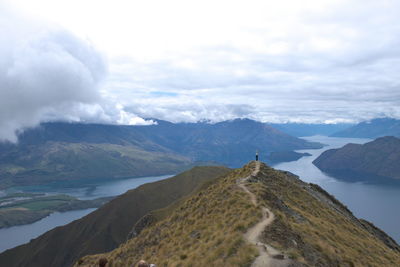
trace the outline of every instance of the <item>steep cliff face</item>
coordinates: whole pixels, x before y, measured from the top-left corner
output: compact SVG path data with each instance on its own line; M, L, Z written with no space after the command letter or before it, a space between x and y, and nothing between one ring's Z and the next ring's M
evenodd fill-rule
M111 266L130 266L139 260L144 259L159 266L251 266L268 266L272 264L276 266L400 266L400 249L394 240L371 224L357 218L342 204L317 185L304 183L291 173L275 170L263 164L252 162L242 168L234 170L206 185L199 191L162 210L154 211L152 215L144 217L142 223L137 225L138 230L128 241L109 253L83 257L76 262L74 266L93 266L102 258L106 258ZM164 216L154 216L154 214L164 214Z
M341 148L328 150L323 153L312 163L325 172L331 173L336 176L349 180L356 180L376 182L391 182L387 179L397 179L400 183L400 138L388 136L389 137L382 137L363 145L357 144L348 144Z

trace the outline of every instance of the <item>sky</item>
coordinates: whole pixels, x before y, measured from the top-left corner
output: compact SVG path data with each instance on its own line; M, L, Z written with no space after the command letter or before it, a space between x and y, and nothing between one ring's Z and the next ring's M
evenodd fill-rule
M319 123L357 122L378 117L400 118L400 23L400 0L335 0L272 1L264 0L229 1L153 0L144 1L100 0L0 0L0 140L16 141L18 132L46 121L71 121L119 124L151 124L150 117L175 122L192 122L203 120L213 122L244 117L266 122L294 122Z

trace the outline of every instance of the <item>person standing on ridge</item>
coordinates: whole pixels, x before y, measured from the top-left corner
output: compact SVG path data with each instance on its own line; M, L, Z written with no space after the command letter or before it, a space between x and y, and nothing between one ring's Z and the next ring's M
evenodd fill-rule
M258 149L256 152L256 161L258 161L259 160Z

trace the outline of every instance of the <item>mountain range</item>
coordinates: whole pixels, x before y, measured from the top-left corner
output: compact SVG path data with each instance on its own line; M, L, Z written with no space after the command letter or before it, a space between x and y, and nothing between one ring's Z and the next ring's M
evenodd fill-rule
M400 120L392 118L378 118L369 121L365 121L333 134L330 136L337 137L342 137L363 138L374 138L386 136L393 136L400 137Z
M400 181L400 138L392 137L382 137L362 145L358 144L348 144L338 149L331 149L324 152L317 158L313 162L313 164L323 171L331 174L336 177L345 179L351 181L360 181L377 182L379 183Z
M286 160L282 155L288 155L290 160L302 155L293 155L293 149L321 148L321 144L311 142L291 136L263 123L245 119L238 119L214 124L206 123L173 123L157 120L154 125L144 126L131 126L88 124L60 123L46 123L36 128L27 130L21 133L17 144L5 143L0 144L0 188L9 187L15 185L26 185L46 183L58 180L100 178L104 179L143 176L150 176L176 173L195 165L214 162L232 167L237 167L253 158L256 150L260 150L260 158L273 160L273 155L279 155L279 160ZM286 152L276 154L270 152Z
M300 137L319 135L329 136L336 133L354 126L354 124L346 123L337 123L325 124L317 123L313 124L309 123L272 123L268 124L275 128L293 136Z

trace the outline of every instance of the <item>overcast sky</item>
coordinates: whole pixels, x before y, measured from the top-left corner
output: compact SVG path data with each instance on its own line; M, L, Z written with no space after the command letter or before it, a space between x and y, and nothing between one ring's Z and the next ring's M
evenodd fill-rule
M99 0L2 0L0 7L0 139L15 141L15 132L43 121L60 120L130 124L147 123L143 118L156 118L174 121L222 120L243 117L272 122L353 122L386 116L400 118L400 1L371 0L315 1L262 0L228 1L152 0L143 1Z

